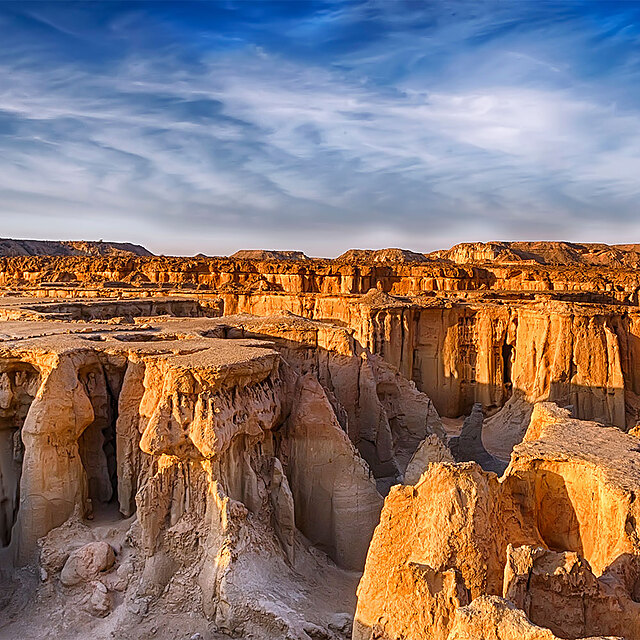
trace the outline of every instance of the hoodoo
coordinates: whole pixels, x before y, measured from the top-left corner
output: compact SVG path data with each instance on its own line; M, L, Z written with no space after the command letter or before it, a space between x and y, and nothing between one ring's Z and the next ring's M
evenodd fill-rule
M636 246L491 243L462 246L428 255L399 250L351 251L335 260L309 258L299 252L244 251L229 258L172 258L105 250L90 256L66 249L57 256L19 255L0 257L0 579L0 638L42 637L77 638L226 638L362 640L497 640L614 637L640 640L640 551L636 497L640 492L640 443L635 434L640 415L638 274Z

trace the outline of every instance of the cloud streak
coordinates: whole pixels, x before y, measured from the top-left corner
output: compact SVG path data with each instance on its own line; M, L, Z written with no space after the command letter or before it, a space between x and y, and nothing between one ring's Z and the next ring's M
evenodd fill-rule
M493 4L408 5L408 12L388 12L388 4L334 3L309 6L306 15L263 14L264 6L244 4L193 26L199 5L171 13L174 5L145 3L90 19L82 4L50 15L48 5L25 3L25 14L0 13L0 23L22 37L14 50L0 44L0 215L8 234L33 237L100 237L140 241L157 251L226 253L241 246L296 247L317 254L333 255L350 246L399 244L423 251L468 239L529 238L626 241L639 231L640 107L636 88L627 83L638 75L637 34L628 9L590 5L591 14L542 12L523 2L492 10ZM617 67L612 70L594 62L603 51L615 55ZM90 43L99 34L104 41L95 51ZM226 27L209 26L214 17Z

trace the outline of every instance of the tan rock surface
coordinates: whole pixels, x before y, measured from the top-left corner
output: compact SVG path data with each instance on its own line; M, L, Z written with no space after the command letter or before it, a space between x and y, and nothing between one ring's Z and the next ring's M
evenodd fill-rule
M409 459L425 436L442 437L442 426L430 400L389 365L357 344L348 329L286 315L267 319L247 317L162 319L116 324L58 321L4 322L0 353L5 372L0 389L11 444L17 432L25 449L0 469L7 491L17 497L5 514L5 535L19 566L31 563L39 546L44 589L61 583L69 592L46 591L51 604L66 596L74 611L102 620L116 619L125 634L133 614L144 615L152 608L159 612L197 613L224 632L251 637L346 637L355 604L355 584L383 503L375 483L385 486L401 476ZM109 549L119 549L114 567L92 550ZM371 468L357 451L370 454Z
M100 573L111 568L115 561L115 555L111 546L107 543L103 541L95 541L87 544L74 551L70 554L61 571L60 576L61 583L66 586L72 586L80 582L87 581L97 578Z
M449 635L447 640L560 640L550 630L533 625L521 611L508 601L496 596L481 596L469 605L458 609ZM591 636L582 640L607 640L601 636L595 637ZM609 635L608 640L616 640Z
M347 638L355 605L355 588L366 553L368 557L360 588L354 638L579 638L598 634L638 638L637 439L621 432L640 422L639 337L637 247L551 243L489 243L453 248L450 253L426 256L401 250L353 251L335 261L265 252L226 258L20 256L0 258L0 413L0 603L0 636L45 635L45 623L63 638L155 637L180 638L198 633L208 640L222 633L245 638ZM108 544L115 552L114 566L66 587L59 581L65 563L85 545ZM454 464L446 441L458 435L456 457L470 462ZM23 610L39 611L30 627ZM501 480L486 469L500 470L511 460ZM568 411L539 403L550 400Z
M414 486L396 487L388 495L370 547L363 577L360 582L353 640L380 636L394 640L442 639L468 637L556 637L578 638L600 634L640 639L640 605L636 603L640 553L636 496L640 486L640 449L635 438L615 429L570 418L569 412L549 403L536 404L525 440L515 447L509 467L501 479L472 464L432 463ZM530 629L525 615L507 616L509 629L500 632L505 607L474 610L475 598L502 595L512 600L536 624L551 628L549 632ZM471 602L473 608L455 612Z

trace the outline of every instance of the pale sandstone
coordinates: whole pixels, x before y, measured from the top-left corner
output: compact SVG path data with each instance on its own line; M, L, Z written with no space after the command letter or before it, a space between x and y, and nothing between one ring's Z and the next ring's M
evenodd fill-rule
M404 483L410 485L416 484L430 463L443 462L448 462L453 463L454 459L448 447L443 443L442 439L434 434L425 437L413 455L406 469L404 477Z
M392 367L354 342L351 330L289 316L265 320L242 317L149 320L134 326L61 322L7 323L1 348L14 367L33 367L32 398L20 396L12 373L4 383L3 400L25 445L20 481L21 501L10 535L10 546L20 564L31 561L39 537L46 585L59 580L80 590L76 597L92 615L108 617L121 609L113 593L125 591L129 609L145 612L150 605L181 612L198 611L226 633L274 637L342 636L345 623L329 628L336 615L352 615L357 571L362 569L370 537L378 521L382 498L375 487L399 481L411 455L425 437L444 435L431 401ZM123 578L118 565L92 586L96 572L75 567L93 546L76 549L75 533L89 545L104 544L93 524L90 533L78 525L77 517L101 520L114 499L123 516L134 516L121 559L135 568ZM370 455L371 468L357 451Z
M504 596L522 610L532 622L548 628L562 637L576 638L588 633L608 633L623 634L628 638L638 637L640 633L640 624L638 620L640 605L634 601L638 572L637 559L625 556L618 558L599 579L595 576L586 560L575 551L555 552L540 548L522 547L514 549L510 546L507 551L507 561L505 567Z
M80 582L92 580L96 578L98 574L111 568L115 561L115 555L111 546L107 543L103 541L95 541L87 544L74 551L70 554L61 571L60 576L61 583L66 586L72 586Z
M553 638L552 630L561 637L579 638L596 634L622 636L630 640L640 637L638 591L640 553L636 496L640 488L640 452L636 438L615 429L570 418L570 412L548 402L535 405L525 440L514 448L510 465L501 479L471 464L430 464L415 486L395 487L387 498L368 553L364 574L358 589L358 603L353 635L354 640L384 637L392 640L445 639L455 631L454 637L500 637L494 612L455 614L457 609L481 596L504 595L524 610L532 622L552 628L530 637ZM513 629L504 632L505 639L521 632Z
M236 637L344 638L354 605L353 588L385 494L397 483L413 481L416 487L392 488L385 508L370 551L353 632L443 638L454 632L474 637L578 637L598 633L637 637L637 589L634 438L583 419L628 428L640 418L638 278L632 268L634 248L507 244L466 254L469 265L397 250L330 260L180 258L0 258L0 284L39 298L6 297L0 307L0 329L0 525L4 545L22 562L31 562L40 537L43 595L54 603L61 566L79 545L106 540L118 551L118 562L94 584L80 582L65 595L70 617L87 611L126 639L132 618L193 615ZM473 464L451 465L439 413L466 425L459 441L465 457L492 469L493 457L512 462L502 481ZM508 595L524 613L486 605L483 594ZM572 414L536 404L543 399L570 406ZM384 564L397 556L402 565Z

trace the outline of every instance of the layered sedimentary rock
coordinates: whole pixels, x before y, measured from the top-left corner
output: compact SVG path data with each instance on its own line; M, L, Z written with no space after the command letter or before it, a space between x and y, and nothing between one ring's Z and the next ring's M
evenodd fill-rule
M223 632L260 637L343 637L350 624L355 586L353 571L361 570L388 486L400 482L411 456L426 437L444 440L441 422L429 399L380 358L359 346L349 329L286 315L263 319L246 316L217 318L136 318L136 322L112 324L62 321L5 322L0 347L3 429L0 486L2 490L2 541L19 566L40 560L46 583L60 581L91 616L108 616L122 601L128 612L154 606L164 612L175 600L183 611L198 612ZM84 546L95 542L121 548L114 561L95 571L98 555ZM118 533L105 538L85 523L108 517ZM127 572L126 587L118 576L118 571ZM85 558L90 569L76 568Z
M466 260L459 263L437 256L432 258L397 248L372 252L351 251L334 260L313 258L303 259L295 252L246 254L228 258L213 257L117 256L84 257L78 256L59 257L29 256L3 257L0 261L0 286L31 287L54 283L77 287L116 282L134 287L147 288L170 285L174 287L231 294L252 293L339 295L362 295L374 287L393 295L408 296L453 292L506 294L516 292L562 296L584 301L637 304L639 281L634 262L621 264L617 261L586 264L568 261L564 264L542 264L536 261L510 264Z
M636 495L640 487L638 439L614 429L570 418L569 412L549 403L536 404L525 440L515 447L509 467L500 479L474 464L431 463L414 486L394 487L387 498L369 550L364 574L358 589L358 601L353 636L354 640L382 637L392 640L517 637L518 617L551 631L520 630L521 637L576 638L599 635L640 638L640 605L636 600L640 574ZM497 617L506 608L495 600L476 607L477 598L502 595L523 612L507 616L513 630L500 632Z
M583 638L590 636L638 637L639 578L636 505L638 440L634 437L640 417L638 276L634 269L634 247L494 243L454 248L449 254L425 255L400 250L352 251L336 260L318 260L292 253L242 253L234 258L96 257L0 257L0 580L0 637L39 637L51 631L66 640L87 637L185 637L301 638L343 639L351 635L356 587L367 558L353 631L354 638L530 639ZM38 615L24 616L25 601Z
M640 419L637 399L640 389L634 366L639 335L637 306L640 281L632 264L606 258L607 246L542 243L495 243L488 248L533 253L540 258L512 265L496 260L481 260L474 252L455 258L442 256L418 258L400 250L352 253L337 260L303 259L270 259L133 257L129 258L7 258L0 260L0 284L17 293L24 292L41 296L158 298L173 290L198 301L206 315L248 313L267 316L287 311L314 320L329 320L352 328L359 343L394 366L428 396L441 414L450 418L468 414L473 404L480 401L488 419L507 404L505 413L487 424L485 445L492 454L507 460L512 445L522 437L534 401L549 400L575 407L576 415L629 429ZM8 305L0 314L10 319L18 313L37 316L43 309L20 309ZM633 256L632 245L609 248L625 256ZM603 259L585 258L597 254Z

